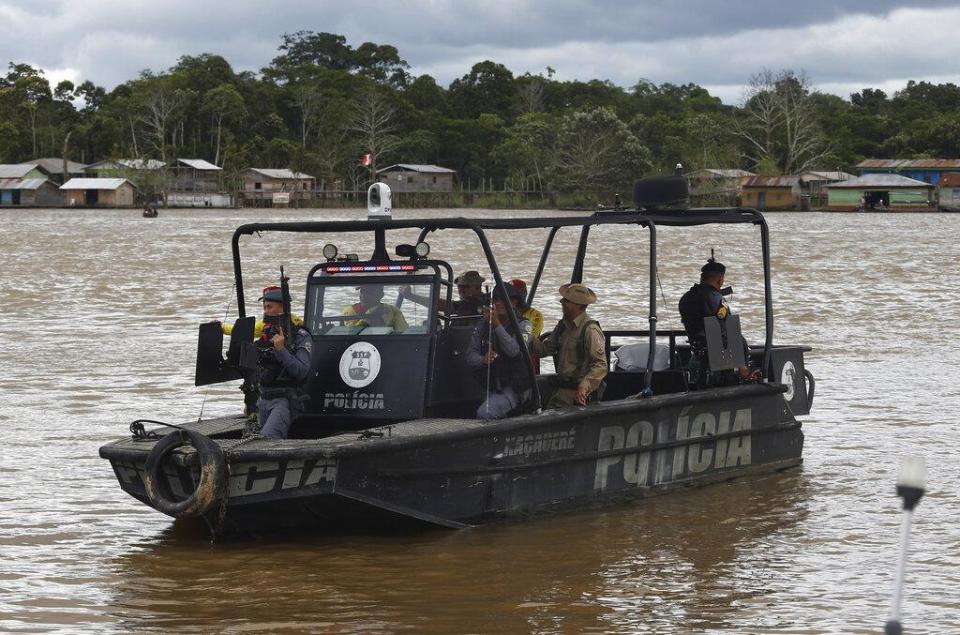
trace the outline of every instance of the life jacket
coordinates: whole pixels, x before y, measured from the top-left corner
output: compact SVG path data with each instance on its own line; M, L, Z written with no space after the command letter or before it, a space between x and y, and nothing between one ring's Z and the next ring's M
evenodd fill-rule
M557 346L557 353L553 356L554 366L557 371L557 380L560 387L569 388L578 388L581 381L589 372L590 360L588 355L586 335L588 328L592 325L600 326L597 320L588 320L584 322L580 329L577 345L577 353L579 362L572 376L559 373L559 369L563 360L563 348L560 344L562 336L568 327L562 319L555 328L551 337L556 338Z

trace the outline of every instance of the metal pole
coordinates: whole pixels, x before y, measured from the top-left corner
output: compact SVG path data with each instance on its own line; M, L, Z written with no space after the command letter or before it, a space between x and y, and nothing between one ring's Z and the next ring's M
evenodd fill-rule
M901 635L902 627L900 620L903 590L903 584L908 550L909 536L911 530L913 510L908 508L904 512L901 530L901 551L895 581L890 617L885 626L885 635Z

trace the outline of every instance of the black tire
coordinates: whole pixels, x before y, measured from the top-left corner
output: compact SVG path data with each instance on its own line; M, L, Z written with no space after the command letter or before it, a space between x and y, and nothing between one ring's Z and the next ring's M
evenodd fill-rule
M689 204L689 193L687 179L682 176L663 176L659 177L652 177L636 180L634 188L634 203L638 209L642 208L651 211L662 209L686 209Z
M172 432L161 439L152 449L146 460L144 482L148 498L157 510L174 517L185 517L198 516L209 510L224 497L226 482L226 463L223 451L214 441L196 431L184 429ZM200 480L194 492L182 501L174 501L162 469L162 465L168 453L185 444L185 436L193 446L200 457Z

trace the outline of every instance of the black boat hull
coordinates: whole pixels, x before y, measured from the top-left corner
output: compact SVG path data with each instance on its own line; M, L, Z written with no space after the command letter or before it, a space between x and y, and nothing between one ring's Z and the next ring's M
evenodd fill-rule
M241 419L196 423L223 447L229 464L225 500L205 514L220 533L378 522L407 518L451 528L662 493L678 487L707 484L795 466L802 462L803 432L783 396L784 386L764 383L640 399L628 399L489 422L453 419L416 420L383 428L310 440L257 440L245 442L221 437L242 425ZM142 469L154 442L124 440L101 448L101 456L110 460L124 490L149 505ZM198 461L191 447L166 463L164 472L174 496L187 497L195 481Z

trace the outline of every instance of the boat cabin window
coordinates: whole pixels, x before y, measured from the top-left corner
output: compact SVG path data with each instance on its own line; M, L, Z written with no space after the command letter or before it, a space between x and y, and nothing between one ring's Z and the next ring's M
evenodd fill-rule
M432 281L430 277L419 276L415 279L407 280L392 278L383 282L370 282L369 276L362 282L348 278L326 279L323 284L311 284L308 292L306 324L314 336L338 335L357 335L370 336L400 334L429 334L430 307L434 305ZM410 286L410 295L417 297L418 303L408 299L400 301L400 292L405 286Z

